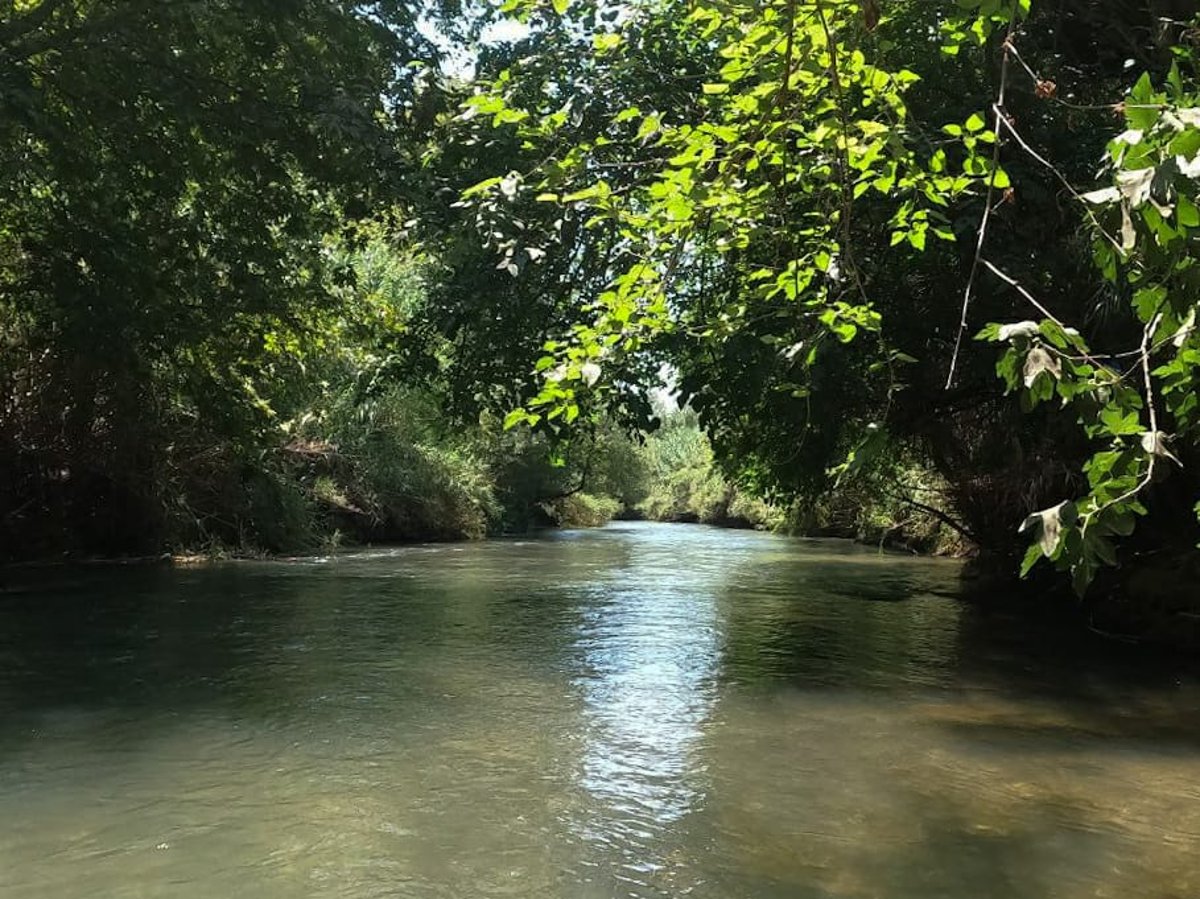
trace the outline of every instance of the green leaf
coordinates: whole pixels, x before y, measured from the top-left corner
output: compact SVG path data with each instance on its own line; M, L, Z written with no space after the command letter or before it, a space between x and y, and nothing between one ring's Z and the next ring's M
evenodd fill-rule
M1150 103L1154 101L1153 83L1149 72L1143 72L1130 92L1130 98L1137 103Z
M1101 411L1099 418L1107 433L1113 436L1130 436L1142 434L1144 429L1139 415L1135 410L1125 413L1120 410L1112 408L1107 408Z
M1096 568L1092 563L1082 561L1071 567L1072 579L1072 587L1077 596L1082 597L1086 594L1087 590L1095 576Z
M1112 566L1117 566L1117 555L1110 541L1090 530L1085 537L1084 551L1105 565Z
M1200 210L1192 200L1184 194L1180 194L1178 198L1176 210L1177 221L1179 225L1192 228L1200 227Z
M487 192L493 187L498 186L504 179L503 175L486 179L464 190L462 196L468 198L480 195Z
M567 194L561 197L562 203L570 203L588 200L608 196L610 192L608 185L602 181L595 184L577 191Z
M1033 543L1028 548L1021 564L1020 573L1020 578L1026 578L1034 566L1045 557L1044 556L1041 545L1037 543Z

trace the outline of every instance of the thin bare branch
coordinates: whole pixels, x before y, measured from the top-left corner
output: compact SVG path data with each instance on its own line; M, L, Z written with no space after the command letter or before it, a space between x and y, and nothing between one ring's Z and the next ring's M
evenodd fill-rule
M838 56L838 47L827 17L823 0L816 0L815 6L824 35L830 60L830 74L841 131L838 142L839 149L838 164L841 199L840 223L842 234L841 256L863 303L870 306L870 301L854 256L852 239L853 186L850 175L849 144L850 123L846 107Z
M1141 347L1141 364L1146 403L1149 419L1151 438L1156 444L1159 438L1158 423L1151 365L1151 340L1162 319L1162 314L1154 316L1144 329ZM1151 483L1155 475L1158 453L1153 448L1147 451L1148 461L1146 473L1135 486L1116 498L1102 504L1082 517L1081 531L1086 534L1087 529L1093 520L1106 510L1135 498Z
M1120 252L1125 253L1121 243L1102 226L1091 209L1091 205L1076 189L1061 171L1046 159L1027 143L1007 117L1000 115L998 118L1007 132L1025 152L1053 174L1067 190L1073 198L1083 204L1090 222L1103 237Z
M969 327L968 316L975 285L982 262L988 229L992 217L996 194L995 178L1000 162L1001 144L1000 133L1005 116L1003 111L1011 66L1012 42L1016 32L1019 3L1013 2L1005 41L997 100L993 107L995 113L993 154L988 183L988 190L983 214L977 234L976 248L968 280L964 290L959 327L957 332L951 361L944 389L949 390L953 385L964 338Z

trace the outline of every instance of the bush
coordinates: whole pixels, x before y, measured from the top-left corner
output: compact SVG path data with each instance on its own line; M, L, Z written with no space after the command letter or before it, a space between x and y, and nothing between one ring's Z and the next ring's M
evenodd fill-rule
M622 511L622 504L615 498L608 496L601 496L580 492L547 503L547 512L559 527L578 528L600 527L614 519Z
M647 496L637 507L647 518L660 521L694 522L772 530L783 523L783 513L764 500L749 494L727 480L717 468L712 447L693 413L685 410L668 416L662 428L647 439L644 452L651 482Z
M965 556L972 548L972 543L964 534L947 524L945 519L954 520L954 508L948 500L948 485L935 473L911 461L884 459L877 467L857 479L833 488L811 499L797 499L787 508L778 527L781 531L798 535L842 537L870 544L887 545L919 552Z
M492 475L485 461L473 451L467 436L448 428L434 398L427 393L393 387L377 398L357 403L350 395L337 402L324 421L307 428L329 438L314 445L328 447L310 481L312 493L351 535L361 540L444 540L481 538L499 514Z
M295 465L280 452L250 456L229 445L219 445L190 459L186 466L177 462L167 484L167 541L171 547L217 554L228 552L246 553L277 552L315 547L320 541L319 505L296 477Z

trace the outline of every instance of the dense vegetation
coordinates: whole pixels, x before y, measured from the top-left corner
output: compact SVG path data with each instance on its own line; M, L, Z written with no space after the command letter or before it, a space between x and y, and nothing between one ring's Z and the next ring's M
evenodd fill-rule
M1193 558L1200 535L1196 400L1200 129L1194 0L789 0L759 4L510 0L502 14L524 23L515 42L476 42L494 9L324 0L169 3L146 0L8 0L0 10L0 538L7 558L199 548L285 550L332 541L467 537L554 521L596 523L618 513L721 522L978 547L1005 570L1062 571L1081 594L1112 569L1126 577L1156 559ZM652 389L666 377L687 409L663 420Z
M537 4L512 4L536 25L519 61L467 99L461 134L502 146L521 142L511 167L467 191L475 217L509 259L553 247L571 262L576 325L549 342L538 366L546 376L515 419L551 429L591 405L628 394L649 358L668 357L718 450L745 481L771 494L812 498L844 492L864 476L952 518L963 534L1004 564L1029 570L1045 557L1083 593L1106 565L1136 571L1149 556L1195 555L1195 329L1196 129L1194 3L964 0L958 3L816 1L763 6L654 3L594 23L573 3L557 19ZM565 96L560 85L581 83L588 88Z

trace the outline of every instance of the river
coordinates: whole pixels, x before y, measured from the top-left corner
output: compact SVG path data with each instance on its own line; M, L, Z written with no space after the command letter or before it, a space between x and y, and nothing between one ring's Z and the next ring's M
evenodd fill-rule
M1200 894L1200 682L1179 663L1022 622L957 600L959 569L951 562L893 556L846 544L677 525L625 524L540 538L401 548L289 561L221 563L190 568L111 567L23 572L0 597L0 894L4 899L360 897L574 899L705 899L1194 897Z

